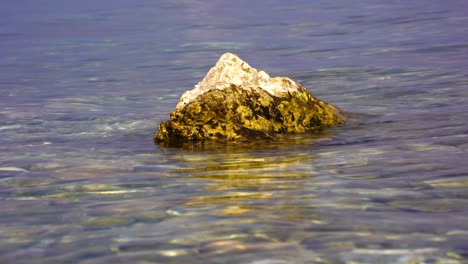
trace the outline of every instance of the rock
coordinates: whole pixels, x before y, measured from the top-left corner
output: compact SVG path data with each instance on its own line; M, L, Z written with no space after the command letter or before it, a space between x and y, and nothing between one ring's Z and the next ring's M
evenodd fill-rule
M271 78L266 72L253 68L233 53L224 53L216 64L208 73L201 82L196 85L193 90L185 92L167 122L161 122L158 131L154 138L157 143L163 143L167 146L176 145L181 143L207 140L228 141L238 141L274 138L277 134L315 132L345 122L346 117L339 109L314 97L301 85L286 77L279 77Z

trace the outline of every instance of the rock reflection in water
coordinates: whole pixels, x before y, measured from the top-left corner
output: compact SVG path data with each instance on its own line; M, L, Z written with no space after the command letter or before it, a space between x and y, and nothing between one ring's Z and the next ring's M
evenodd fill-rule
M318 136L286 137L280 140L267 142L263 147L258 142L248 145L225 146L224 151L216 150L198 153L186 153L178 156L179 164L186 164L186 168L175 169L175 173L189 177L206 181L200 195L191 198L182 204L190 208L194 207L215 209L213 214L219 216L232 216L252 218L251 221L260 221L267 218L288 221L309 220L319 222L313 214L313 200L315 196L313 192L321 183L314 184L314 179L313 157L304 152L298 152L296 148L303 148L315 142L329 140L331 133ZM272 155L271 148L278 148L276 154Z

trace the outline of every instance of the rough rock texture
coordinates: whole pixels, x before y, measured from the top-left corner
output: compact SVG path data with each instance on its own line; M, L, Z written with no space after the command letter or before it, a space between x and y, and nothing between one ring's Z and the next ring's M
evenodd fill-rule
M283 77L272 78L265 72L253 68L232 53L225 53L218 61L201 82L197 84L193 90L184 93L169 120L160 124L158 132L154 137L155 141L172 145L192 141L207 140L236 141L273 138L276 134L313 132L342 123L346 120L345 115L337 108L314 97L303 87L289 78Z

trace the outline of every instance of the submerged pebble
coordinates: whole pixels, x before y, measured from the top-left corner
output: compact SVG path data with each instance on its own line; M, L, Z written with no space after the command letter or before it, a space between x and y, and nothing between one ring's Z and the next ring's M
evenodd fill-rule
M14 167L0 167L0 171L11 172L27 172L27 170L22 168Z

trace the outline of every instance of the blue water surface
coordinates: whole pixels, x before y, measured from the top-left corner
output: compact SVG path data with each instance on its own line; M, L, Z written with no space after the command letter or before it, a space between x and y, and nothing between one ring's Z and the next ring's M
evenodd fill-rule
M3 2L0 15L0 263L225 263L279 264L288 263L468 263L468 258L468 15L467 1L305 1L208 1L186 0L175 1L115 0L87 1L22 0ZM287 76L302 84L315 96L339 107L351 117L351 122L316 135L297 135L266 142L211 146L205 149L163 148L154 144L152 138L160 122L168 119L183 92L194 87L224 52L234 52L254 67L267 71L271 76Z

